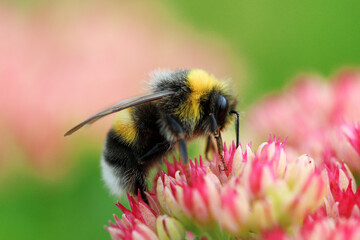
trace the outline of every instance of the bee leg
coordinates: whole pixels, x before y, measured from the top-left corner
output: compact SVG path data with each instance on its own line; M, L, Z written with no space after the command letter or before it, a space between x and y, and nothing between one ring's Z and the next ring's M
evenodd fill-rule
M186 143L183 137L182 139L178 140L179 146L180 154L182 161L185 165L185 173L187 181L190 186L191 183L191 179L190 168L188 162L189 159L188 154Z
M180 156L182 160L182 161L186 166L186 177L189 183L190 183L191 180L190 175L190 169L188 164L188 160L189 160L187 148L185 140L185 134L182 127L181 126L172 116L168 115L167 116L167 121L171 132L176 136L179 146Z
M135 187L132 193L134 196L138 196L139 192L141 197L147 204L148 202L148 200L146 195L145 192L147 189L145 181L144 175L140 173L141 174L136 174L135 185Z
M215 135L215 136L217 144L218 152L221 158L224 168L224 169L221 170L228 170L224 159L223 148L223 143L221 135L221 133L219 130L217 135Z
M145 159L154 154L160 151L161 149L161 143L156 143L150 150L143 155L137 160L138 164L142 165L145 164Z
M179 145L180 155L184 164L187 164L188 162L188 153L186 143L184 139L183 138L179 140Z
M236 116L236 120L235 125L236 123L235 127L236 125L236 148L238 148L239 144L239 113L236 111L230 111L230 114L235 114Z
M215 145L214 143L211 135L210 134L207 138L206 142L205 155L206 159L209 159L209 156L208 155L210 151L215 151Z
M218 154L220 155L224 168L223 170L227 170L227 167L225 163L223 152L223 143L222 141L220 129L217 124L215 117L214 117L213 113L210 113L209 117L210 121L210 126L212 133L213 133L217 143ZM219 165L219 169L221 169L220 167Z
M186 145L185 140L185 135L183 130L181 126L172 116L168 115L167 116L167 121L172 134L174 134L178 141L179 145L180 153L183 163L187 164L188 162L188 154Z

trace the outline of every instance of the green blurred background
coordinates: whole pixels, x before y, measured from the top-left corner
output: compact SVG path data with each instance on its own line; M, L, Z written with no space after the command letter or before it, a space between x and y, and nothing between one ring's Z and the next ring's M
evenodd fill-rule
M155 68L201 67L221 78L231 77L241 102L240 109L245 112L258 99L270 92L282 89L293 77L301 73L317 73L327 77L344 67L354 67L360 65L360 1L254 1L172 0L140 1L133 3L118 1L45 1L0 1L0 112L1 116L0 125L0 239L110 239L103 227L112 217L112 213L122 214L114 205L117 198L109 195L101 180L99 160L103 140L112 120L106 120L70 138L63 138L62 134L80 120L117 101L143 93L144 83L148 72ZM200 152L194 143L190 148L192 156L197 156Z

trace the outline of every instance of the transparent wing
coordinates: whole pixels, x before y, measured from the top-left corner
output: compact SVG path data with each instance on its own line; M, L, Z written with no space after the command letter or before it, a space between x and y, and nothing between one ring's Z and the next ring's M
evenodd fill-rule
M137 97L123 101L109 108L104 110L93 116L80 123L65 133L64 136L66 136L70 135L78 130L84 126L88 124L91 124L104 117L111 114L125 109L134 106L153 101L159 100L165 97L175 94L175 92L170 90L166 90L162 91L156 92L153 93L138 97Z

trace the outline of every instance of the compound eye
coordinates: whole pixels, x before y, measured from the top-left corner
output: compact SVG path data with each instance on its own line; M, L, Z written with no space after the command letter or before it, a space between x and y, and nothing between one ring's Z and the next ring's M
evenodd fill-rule
M225 122L226 115L228 114L228 107L229 109L228 103L225 97L221 95L217 98L216 105L216 110L217 122L220 127L224 127L223 126Z

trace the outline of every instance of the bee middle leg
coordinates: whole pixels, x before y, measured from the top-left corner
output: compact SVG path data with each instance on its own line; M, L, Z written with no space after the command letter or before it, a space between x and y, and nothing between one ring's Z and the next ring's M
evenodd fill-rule
M216 151L216 149L215 145L213 141L212 135L210 135L207 137L205 151L205 155L206 159L209 159L209 156L208 155L210 151L214 151L212 152Z
M137 172L135 177L134 188L132 194L137 197L139 192L141 197L147 204L148 202L148 201L147 197L145 193L147 190L145 179L145 175L143 173L139 172Z
M146 158L147 158L161 151L162 149L162 144L160 143L156 143L150 150L137 159L138 164L142 165L146 163Z
M187 164L189 159L188 157L188 153L186 144L185 139L185 134L182 127L172 116L168 115L166 116L169 128L173 135L175 135L179 145L180 155L182 160L184 164Z
M179 146L180 156L184 165L186 166L185 169L186 178L189 184L191 184L191 179L190 168L188 162L189 160L187 148L185 140L185 133L182 127L172 116L168 115L166 117L168 123L169 129L171 132L176 138Z

